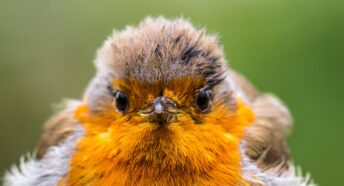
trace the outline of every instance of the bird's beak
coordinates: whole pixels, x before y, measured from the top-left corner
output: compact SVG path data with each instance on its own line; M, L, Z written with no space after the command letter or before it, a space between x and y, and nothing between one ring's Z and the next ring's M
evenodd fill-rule
M140 116L141 115L148 119L147 120L151 122L155 122L161 124L168 123L172 122L176 120L176 115L178 112L176 103L170 99L165 97L159 96L153 100L150 106L140 112Z

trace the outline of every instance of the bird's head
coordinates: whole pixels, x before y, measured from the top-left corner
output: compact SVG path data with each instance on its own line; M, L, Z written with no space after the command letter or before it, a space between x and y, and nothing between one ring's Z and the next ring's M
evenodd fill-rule
M201 172L215 164L231 161L235 164L240 164L240 157L238 153L239 141L245 128L254 118L252 110L245 103L233 90L228 73L226 62L216 36L209 35L202 29L196 29L188 22L181 19L169 21L162 18L154 19L148 18L136 28L128 27L120 32L115 32L107 40L99 51L95 63L97 67L97 73L86 92L84 99L85 105L78 108L76 112L76 118L81 122L85 129L85 137L79 143L79 152L75 156L80 160L92 159L112 162L111 165L119 167L136 166L140 164L153 167L157 166L182 169L189 165L189 170Z

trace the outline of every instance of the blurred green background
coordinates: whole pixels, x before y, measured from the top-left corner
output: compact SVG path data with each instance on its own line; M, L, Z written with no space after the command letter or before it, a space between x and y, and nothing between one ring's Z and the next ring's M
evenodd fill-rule
M148 15L163 15L171 18L183 15L191 19L195 25L206 26L211 33L219 33L231 66L243 73L261 90L275 93L286 102L295 118L295 130L289 142L295 164L300 165L304 172L310 172L315 181L321 185L344 185L343 172L344 144L344 115L343 110L344 82L344 1L325 0L321 1L313 0L230 0L224 1L204 0L115 1L45 0L30 1L8 0L0 0L0 147L1 151L0 168L1 173L12 164L18 162L20 155L33 150L39 137L42 124L52 113L51 105L65 98L79 98L94 73L93 60L96 50L110 33L113 28L120 29L129 24L136 24Z

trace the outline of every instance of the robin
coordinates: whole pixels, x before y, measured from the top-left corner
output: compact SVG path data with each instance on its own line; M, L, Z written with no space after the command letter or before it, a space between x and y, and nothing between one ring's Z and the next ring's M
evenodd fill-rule
M69 101L62 110L46 123L37 152L37 157L22 159L19 168L12 168L5 176L5 185L45 186L56 185L64 186L79 185L215 185L221 186L262 185L283 185L287 186L312 185L307 177L302 177L291 163L286 140L292 126L292 118L285 105L273 95L261 93L257 90L239 73L228 67L217 36L207 34L205 30L193 27L191 23L182 18L170 20L160 17L146 19L136 27L127 27L121 31L114 31L98 51L95 61L97 72L88 87L81 101Z

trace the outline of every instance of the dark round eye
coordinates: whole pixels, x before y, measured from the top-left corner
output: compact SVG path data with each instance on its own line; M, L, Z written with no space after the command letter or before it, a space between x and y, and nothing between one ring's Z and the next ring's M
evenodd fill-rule
M204 90L202 91L198 94L198 95L196 99L196 104L199 110L203 112L204 112L208 111L210 104L210 96L208 92Z
M127 109L129 104L129 101L127 97L123 92L119 91L118 91L114 94L116 103L115 104L118 110L123 113L126 112Z

